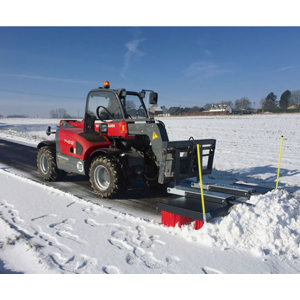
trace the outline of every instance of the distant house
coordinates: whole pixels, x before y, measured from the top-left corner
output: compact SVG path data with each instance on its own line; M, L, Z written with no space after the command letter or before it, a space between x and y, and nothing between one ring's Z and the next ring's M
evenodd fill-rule
M222 112L226 111L227 113L231 114L233 110L232 111L232 107L229 104L225 103L221 104L212 104L211 109L210 107L209 112Z
M155 116L159 115L163 115L164 114L163 109L159 106L153 106L149 109L149 113L151 116L155 115Z
M181 108L179 107L171 107L168 111L168 113L172 115L173 114L179 114L181 112Z
M299 109L299 106L295 104L290 106L286 109Z
M161 107L161 108L163 112L163 114L167 114L168 113L168 109L164 106Z

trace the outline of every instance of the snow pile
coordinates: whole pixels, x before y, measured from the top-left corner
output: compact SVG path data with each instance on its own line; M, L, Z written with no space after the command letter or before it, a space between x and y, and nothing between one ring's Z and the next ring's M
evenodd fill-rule
M256 206L238 205L226 217L217 219L214 223L208 223L196 234L192 234L191 228L183 228L183 233L189 239L196 240L209 246L221 246L225 251L227 247L237 250L250 250L255 254L263 256L272 255L281 258L294 259L300 256L300 193L290 194L284 190L275 190L264 195L255 196L251 197L251 202Z

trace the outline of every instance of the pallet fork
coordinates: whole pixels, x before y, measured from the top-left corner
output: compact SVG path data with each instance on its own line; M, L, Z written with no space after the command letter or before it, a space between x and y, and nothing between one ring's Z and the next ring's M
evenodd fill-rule
M203 225L204 220L210 221L218 217L227 215L234 205L240 204L253 205L248 201L252 195L265 194L273 189L253 185L238 183L227 184L203 183L203 193L205 205L205 215L203 212L199 180L199 176L193 180L192 179L178 180L178 176L174 176L174 180L172 186L167 189L168 193L178 196L177 197L158 204L157 208L161 210L162 222L165 226L180 226L189 224L195 220L195 229L200 229ZM215 147L215 140L205 140L211 145L202 147L204 143L201 143L200 157L203 175L211 173ZM175 159L175 169L177 174L181 174L179 159L180 147L174 150L176 154ZM203 160L207 157L206 162L203 168Z

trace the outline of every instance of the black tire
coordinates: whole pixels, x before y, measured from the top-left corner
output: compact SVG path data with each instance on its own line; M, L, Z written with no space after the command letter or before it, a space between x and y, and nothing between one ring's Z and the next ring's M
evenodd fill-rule
M129 174L127 165L125 160L120 159L113 157L112 158L106 157L97 157L92 161L89 172L91 186L98 195L104 198L113 198L117 196L121 192L126 191L129 183Z
M58 169L56 163L56 152L54 148L52 147L46 146L39 149L37 157L37 164L38 170L42 177L45 181L58 181L65 177L67 173L65 171L61 170Z

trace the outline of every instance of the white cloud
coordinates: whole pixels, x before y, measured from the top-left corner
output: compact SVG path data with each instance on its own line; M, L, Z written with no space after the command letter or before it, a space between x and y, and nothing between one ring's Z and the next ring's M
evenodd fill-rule
M213 62L207 61L197 61L192 64L186 69L184 71L184 75L188 77L195 77L196 80L199 80L208 78L227 73L231 72L231 70L220 67L220 66Z
M144 53L138 49L138 45L146 39L139 39L137 40L133 40L125 44L126 49L127 47L127 52L125 53L123 67L120 73L120 75L124 78L125 78L125 74L129 68L133 57L139 58L146 54Z
M205 51L204 49L204 53L208 56L212 56L212 52L211 51L206 49Z
M284 71L288 69L290 69L295 67L297 66L286 66L288 67L284 67L277 70L280 71Z

